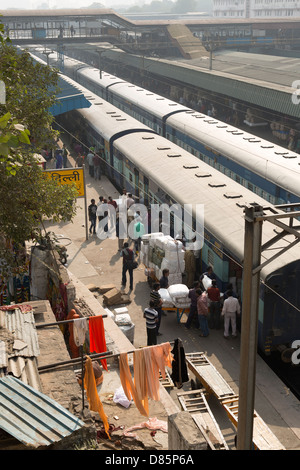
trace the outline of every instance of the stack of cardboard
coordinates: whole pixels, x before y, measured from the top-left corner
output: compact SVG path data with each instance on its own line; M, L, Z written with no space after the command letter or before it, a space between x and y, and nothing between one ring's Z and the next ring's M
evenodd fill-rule
M115 287L113 286L114 287L108 289L107 291L105 288L105 292L103 295L103 302L107 307L114 305L127 304L131 302L129 295L123 293ZM99 289L103 289L103 287Z

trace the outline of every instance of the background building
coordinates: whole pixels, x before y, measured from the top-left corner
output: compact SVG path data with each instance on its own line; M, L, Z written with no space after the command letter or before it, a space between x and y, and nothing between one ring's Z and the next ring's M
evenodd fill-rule
M294 0L213 0L213 17L234 18L284 18L293 17L295 18L300 16L300 4Z

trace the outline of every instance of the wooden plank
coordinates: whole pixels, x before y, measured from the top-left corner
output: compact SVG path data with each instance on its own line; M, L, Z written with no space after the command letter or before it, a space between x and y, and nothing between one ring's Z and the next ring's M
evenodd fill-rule
M184 411L188 411L192 416L195 422L201 431L209 446L213 450L220 449L224 449L228 450L228 446L210 409L202 389L194 390L187 392L179 392L177 395L182 407Z

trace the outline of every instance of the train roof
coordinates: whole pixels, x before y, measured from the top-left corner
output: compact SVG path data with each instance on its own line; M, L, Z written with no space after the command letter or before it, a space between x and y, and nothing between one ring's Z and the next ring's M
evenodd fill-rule
M92 99L94 104L90 108L77 110L93 129L107 141L114 139L114 146L150 179L176 202L182 204L204 205L205 227L221 245L220 250L226 247L225 251L241 262L243 261L245 224L244 217L244 207L248 204L256 203L264 207L272 207L266 201L178 146L155 133L150 129L92 93L68 77L64 77L77 85L79 89ZM262 269L261 278L265 280L273 273L282 267L299 260L299 250L296 246L275 259ZM294 237L287 235L262 254L262 262L279 253L283 248L287 247ZM271 240L276 234L273 225L265 221L263 225L262 243Z
M180 104L125 81L118 81L118 77L105 73L101 81L99 77L99 71L88 66L81 66L80 75L95 81L105 87L109 84L111 89L119 96L161 119L168 117L166 122L173 127L187 134L196 141L200 141L214 151L226 156L247 169L296 196L300 197L300 187L299 183L300 171L300 155L252 134L216 119L192 110Z
M258 175L275 184L300 197L300 155L273 143L242 130L236 128L223 122L198 112L189 111L183 114L180 113L169 117L167 122L176 129L184 132L197 141L201 141L210 148L221 155L227 156L235 162Z
M66 75L60 73L59 75L67 82L78 89L92 104L89 108L85 108L80 111L82 111L81 115L86 119L96 132L98 132L105 140L109 142L118 136L122 135L125 132L141 131L153 133L154 131L125 113L119 110L120 109L107 102ZM38 58L39 61L45 63L42 59ZM101 113L98 111L101 106ZM37 57L33 54L30 54L34 57Z
M72 75L75 79L75 73L101 86L101 88L113 90L113 93L127 101L140 107L162 120L171 113L188 110L189 108L169 99L126 81L104 71L102 71L100 79L100 70L98 69L71 58L64 58L64 64L65 72ZM55 58L51 55L52 64L56 62Z
M256 203L264 207L270 206L266 201L206 164L176 145L155 134L150 137L140 133L123 136L114 143L115 147L149 178L155 182L161 189L171 197L174 203L187 204L204 204L204 211L205 227L216 239L221 245L221 251L226 246L226 252L242 262L244 250L244 232L245 228L244 209L246 204ZM293 262L299 259L299 249L291 248L282 256L273 261L262 270L261 276L264 280L272 273L283 266ZM292 236L287 236L262 255L262 262L277 253L292 240ZM275 236L274 225L264 221L262 243L266 242Z

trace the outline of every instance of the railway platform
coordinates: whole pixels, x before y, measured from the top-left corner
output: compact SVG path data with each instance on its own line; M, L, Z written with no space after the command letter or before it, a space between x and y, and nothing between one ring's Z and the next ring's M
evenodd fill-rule
M79 279L85 285L93 284L97 286L109 284L114 284L117 288L121 288L122 259L118 250L118 240L109 239L103 240L98 239L95 235L91 235L86 239L84 199L77 199L78 211L73 222L61 223L57 225L47 224L47 229L53 231L56 235L70 238L70 243L67 248L69 257L67 266L71 273ZM278 441L287 450L300 450L300 402L267 365L261 357L257 355L257 365L255 395L255 410ZM234 395L238 395L240 359L240 339L224 340L223 330L210 330L209 336L204 338L199 336L199 332L194 326L190 329L185 328L186 315L184 312L179 321L176 311L168 311L162 318L158 342L173 341L178 337L182 340L186 355L201 351L222 377ZM135 325L134 344L136 348L143 347L147 344L145 321L143 317L144 308L148 305L150 298L150 289L142 264L134 272L134 287L130 297L131 303L126 305L132 321ZM224 447L235 449L236 426L233 420L229 419L228 412L216 396L212 395L205 398L210 411L207 412L211 419L210 410L217 427L225 440ZM104 175L100 181L96 181L86 173L87 205L93 197L97 202L100 196L116 198L120 195ZM190 381L183 384L183 388L179 390L175 386L169 393L180 409L181 405L178 394L191 390ZM74 166L74 160L69 156L69 166ZM193 371L189 370L190 379L196 378Z

